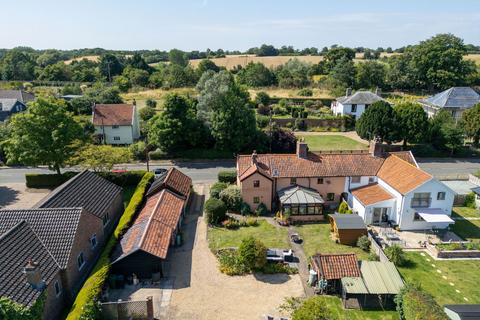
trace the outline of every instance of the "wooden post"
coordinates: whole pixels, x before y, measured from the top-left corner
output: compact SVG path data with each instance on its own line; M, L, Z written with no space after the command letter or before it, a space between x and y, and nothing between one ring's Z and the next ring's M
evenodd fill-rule
M147 309L147 319L150 320L154 320L153 300L153 298L152 296L148 296L146 301Z

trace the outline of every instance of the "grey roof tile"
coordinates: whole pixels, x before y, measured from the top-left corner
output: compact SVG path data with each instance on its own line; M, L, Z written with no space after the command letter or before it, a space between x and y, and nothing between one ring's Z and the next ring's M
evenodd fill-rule
M463 108L461 109L470 108L480 102L480 95L471 88L469 87L453 87L444 91L420 101L421 102L428 105L433 106L440 108Z
M0 89L0 99L14 99L19 101L23 103L26 103L34 100L35 96L31 93L21 90L8 90Z
M60 267L65 268L67 264L73 244L82 212L82 208L46 208L44 209L28 209L6 210L0 210L0 237L7 233L8 231L22 221L26 221L31 228L56 260Z
M107 210L118 194L122 192L122 188L115 184L99 176L92 172L85 170L72 178L68 181L57 188L34 206L38 208L53 208L82 207L89 212L100 218L102 218Z
M27 222L22 220L0 236L0 296L5 296L22 305L31 306L40 295L41 292L31 287L27 282L23 270L30 258L39 264L40 271L43 279L47 285L51 282L60 269L55 260Z
M358 91L353 94L349 96L345 96L337 98L336 100L341 103L344 104L372 104L375 102L379 101L384 100L384 99L374 93L373 93L369 91Z

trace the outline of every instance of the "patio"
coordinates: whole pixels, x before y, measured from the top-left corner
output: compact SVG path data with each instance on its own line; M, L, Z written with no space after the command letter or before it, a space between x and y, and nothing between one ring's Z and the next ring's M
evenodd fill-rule
M399 245L406 249L424 249L426 241L434 244L443 242L456 241L463 241L460 237L451 231L445 230L434 230L412 231L399 231L387 226L370 226L370 228L382 246L382 247L395 245Z

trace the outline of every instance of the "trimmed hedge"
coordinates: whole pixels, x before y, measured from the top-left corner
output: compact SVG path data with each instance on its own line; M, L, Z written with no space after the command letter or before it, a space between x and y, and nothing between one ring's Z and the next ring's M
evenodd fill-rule
M220 171L218 174L218 178L219 182L222 182L232 184L236 183L237 175L236 171L234 170L229 170L227 171Z
M95 302L101 293L104 284L108 276L110 267L110 255L121 237L131 224L136 213L141 206L143 202L144 195L154 178L153 173L147 172L143 176L134 193L127 207L121 217L115 229L113 234L109 239L92 271L79 292L66 319L69 320L75 320L80 319L85 315L95 314L97 310Z
M59 175L57 174L25 174L26 182L26 186L29 188L44 188L53 189L59 186L75 176L78 172L67 171ZM97 172L97 174L110 181L118 185L123 187L136 185L140 182L146 171L138 170L139 171L115 172Z
M401 319L410 320L424 319L427 320L448 320L448 318L443 311L441 306L434 300L432 296L424 291L419 287L408 283L401 291L399 295L395 298L397 305L397 311L399 311Z

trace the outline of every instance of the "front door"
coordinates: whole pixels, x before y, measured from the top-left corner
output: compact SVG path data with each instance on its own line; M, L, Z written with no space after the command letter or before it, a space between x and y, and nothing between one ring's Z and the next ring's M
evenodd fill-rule
M380 224L388 221L388 208L374 208L373 211L372 224Z

